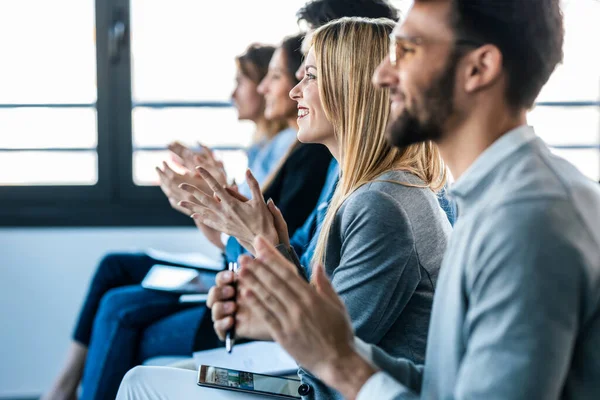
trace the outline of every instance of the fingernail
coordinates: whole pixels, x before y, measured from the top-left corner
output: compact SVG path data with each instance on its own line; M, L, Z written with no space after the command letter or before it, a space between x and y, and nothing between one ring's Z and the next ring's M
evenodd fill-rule
M269 204L273 203L273 202L272 198L269 198L267 202Z

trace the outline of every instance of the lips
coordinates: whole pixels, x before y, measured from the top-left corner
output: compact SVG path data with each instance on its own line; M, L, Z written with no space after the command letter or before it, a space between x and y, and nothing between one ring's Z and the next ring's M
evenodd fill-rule
M305 107L300 107L299 105L298 110L298 119L301 119L305 117L309 114L309 109Z

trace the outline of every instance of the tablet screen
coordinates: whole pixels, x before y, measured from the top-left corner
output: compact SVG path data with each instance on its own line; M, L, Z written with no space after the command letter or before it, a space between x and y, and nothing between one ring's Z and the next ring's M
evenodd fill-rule
M216 367L200 365L198 384L256 393L268 394L297 399L301 398L298 394L298 390L301 384L300 380L296 379L265 375Z

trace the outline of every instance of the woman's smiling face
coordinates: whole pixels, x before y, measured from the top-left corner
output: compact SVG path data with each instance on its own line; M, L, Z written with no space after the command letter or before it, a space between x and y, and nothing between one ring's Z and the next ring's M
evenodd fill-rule
M299 131L298 132L298 138L301 142L308 143L318 143L325 144L334 138L334 131L333 126L327 118L321 102L318 83L319 75L316 65L316 61L314 47L311 47L306 57L304 64L304 78L290 92L290 97L297 102Z

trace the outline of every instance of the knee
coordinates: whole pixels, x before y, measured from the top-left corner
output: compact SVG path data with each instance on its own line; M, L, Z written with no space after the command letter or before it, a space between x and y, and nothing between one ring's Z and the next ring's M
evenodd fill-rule
M139 391L144 387L143 382L148 378L146 377L149 367L137 366L128 371L124 377L120 385L117 395L116 400L131 399L136 399L143 398L139 395L143 394Z
M117 397L117 400L132 399L183 399L198 398L197 386L193 384L196 380L197 373L194 371L165 367L139 366L128 371L121 383Z
M127 287L108 290L101 299L97 315L97 319L112 320L122 320L126 312L125 312L131 304L131 296Z
M92 280L92 291L94 287L102 287L106 286L110 287L115 277L119 275L120 270L123 263L123 255L119 254L109 253L102 258L95 271Z
M134 257L139 257L139 255L130 254L124 253L109 253L104 256L101 260L97 267L95 275L96 279L111 276L120 271L123 265L127 264Z

